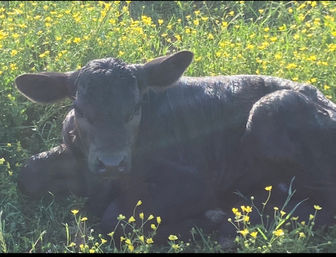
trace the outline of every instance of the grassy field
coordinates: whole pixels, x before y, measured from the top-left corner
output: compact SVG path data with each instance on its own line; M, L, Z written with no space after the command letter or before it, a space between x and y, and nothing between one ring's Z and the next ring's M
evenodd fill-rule
M273 1L259 2L240 1L232 2L116 2L31 2L7 1L0 3L0 206L0 252L175 252L186 250L196 252L336 252L336 228L329 228L326 232L315 231L313 224L318 217L319 205L313 210L308 223L302 223L298 218L275 209L275 222L271 227L261 224L249 224L248 215L257 206L245 206L240 210L233 209L232 223L236 225L241 220L234 246L229 249L221 248L217 242L200 233L201 240L182 242L174 236L167 239L167 247L155 246L155 235L142 235L140 227L134 235L126 236L116 243L95 232L97 222L94 217L88 217L83 208L84 199L73 196L56 201L52 196L33 201L20 194L16 187L17 172L25 160L33 154L47 150L61 142L61 123L70 106L69 101L48 105L33 104L18 93L13 84L15 77L23 73L46 71L69 71L82 67L88 60L111 56L120 58L129 63L142 62L158 56L185 49L195 52L194 60L185 75L198 76L207 75L260 74L271 75L313 84L331 99L336 101L336 23L335 18L336 2L329 1L313 2ZM151 216L143 210L145 216L137 214L136 218L154 224L152 232L159 228L160 218ZM131 217L120 217L120 221L133 225ZM271 188L265 188L265 198L271 193ZM123 245L118 251L113 244ZM255 199L259 204L266 199Z

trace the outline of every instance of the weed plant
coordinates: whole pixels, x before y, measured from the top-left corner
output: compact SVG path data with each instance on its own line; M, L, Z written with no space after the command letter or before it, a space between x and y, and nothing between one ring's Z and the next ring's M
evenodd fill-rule
M98 223L93 217L85 220L86 215L83 209L84 199L72 196L56 201L52 195L36 200L28 199L17 191L17 174L24 161L32 155L47 150L61 142L61 123L70 107L70 101L66 100L50 105L41 105L32 103L19 94L13 84L15 77L23 73L50 71L68 71L83 67L89 60L111 56L119 58L129 63L141 62L183 49L192 50L196 56L185 74L191 76L247 74L261 74L277 76L301 82L308 82L319 88L328 98L335 100L336 94L336 23L335 19L336 3L332 1L219 1L215 2L163 1L154 2L148 1L135 2L127 1L72 1L0 1L0 197L0 252L40 252L115 251L113 247L104 248L110 238L100 237L92 239L91 229ZM285 229L284 224L276 230L282 229L283 233L269 234L263 227L259 227L260 231L249 228L249 235L239 233L240 239L236 242L240 251L283 251L286 243L295 245L289 251L335 252L335 229L330 228L327 234L311 233L303 229L313 230L312 223L303 225L295 235ZM197 252L221 251L215 241L202 234L202 242L181 243L176 240L167 240L169 248L160 250L172 252L188 249ZM130 239L134 249L124 239L121 251L147 252L155 251L155 243L143 242L137 235ZM83 229L88 247L83 249L72 238L81 235L79 228ZM75 215L69 210L82 210L76 217L77 226L68 225L66 234L64 224L70 224ZM258 232L254 242L250 232ZM281 218L281 210L274 213ZM293 222L291 216L287 222ZM147 241L149 235L144 235Z

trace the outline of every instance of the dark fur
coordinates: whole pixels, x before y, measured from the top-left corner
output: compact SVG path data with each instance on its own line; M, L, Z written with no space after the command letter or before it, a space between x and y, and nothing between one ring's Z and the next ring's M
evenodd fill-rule
M336 105L326 98L313 86L268 76L238 75L199 78L181 77L179 81L164 90L142 90L142 116L136 141L132 149L132 170L127 174L121 175L116 179L102 178L88 171L85 154L86 146L82 141L75 119L75 112L71 110L64 121L63 136L64 145L42 156L40 154L31 158L20 173L19 184L23 191L37 197L43 192L56 189L54 178L58 176L69 182L63 184L62 191L69 191L90 196L89 207L102 217L102 228L107 233L112 231L117 221L116 217L121 213L129 216L138 200L142 199L145 212L161 216L164 223L159 236L164 242L170 233L180 233L186 237L191 226L198 225L210 231L216 228L225 234L233 231L224 225L232 207L240 204L238 197L234 197L233 192L238 190L247 195L251 193L261 197L265 194L264 187L268 185L275 185L274 203L281 205L285 199L287 192L282 185L288 185L292 177L296 177L294 185L298 193L295 200L299 201L309 196L305 211L315 204L323 205L324 218L321 223L330 224L335 213L336 202L332 199L335 192L336 174L336 152L334 144L336 140ZM102 104L100 108L111 108L95 115L107 115L118 116L118 112L131 112L127 109L117 110L121 100L132 101L124 106L134 106L136 103L127 98L132 92L136 80L140 87L148 81L159 81L159 76L151 79L144 76L137 65L129 66L111 59L92 62L86 68L96 70L90 75L80 76L80 72L71 76L76 82L89 85L81 88L85 94L92 90L93 101L98 101L102 96L107 107ZM110 75L120 82L118 89L105 87ZM146 64L152 72L156 72L157 64L165 58ZM108 103L112 94L121 95L112 103ZM211 217L214 209L219 209L219 217ZM110 68L111 64L116 63L116 69L123 72L119 73ZM119 122L115 119L110 121L112 126ZM118 143L118 137L114 137L113 142ZM186 60L182 68L188 66ZM100 91L100 87L104 87L105 92ZM155 83L162 88L160 81ZM42 167L48 167L47 172Z

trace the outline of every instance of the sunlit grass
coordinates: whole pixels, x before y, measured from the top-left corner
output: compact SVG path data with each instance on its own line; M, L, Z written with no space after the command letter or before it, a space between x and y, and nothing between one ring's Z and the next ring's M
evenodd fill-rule
M161 217L159 216L155 217L153 214L145 215L143 211L139 212L137 208L143 203L140 199L134 208L133 213L129 218L121 214L117 218L118 222L113 230L105 236L98 234L94 234L94 229L89 229L86 224L88 217L77 215L79 211L75 209L71 211L74 216L76 228L74 233L70 233L69 225L65 224L67 239L66 252L95 253L111 252L118 253L146 253L151 252L153 246L155 242L155 235L161 223ZM183 250L182 245L177 242L178 238L176 235L170 235L166 240L171 242L169 251L179 252L179 251ZM122 233L117 237L115 234L117 229L121 229ZM74 234L73 239L71 234Z
M296 209L301 207L299 205L307 199L297 203L288 213L285 211L296 190L292 188L293 178L289 187L287 198L281 207L273 206L273 215L265 212L265 207L270 204L272 190L272 186L266 187L267 195L266 200L262 204L262 209L258 208L252 195L251 198L251 205L243 205L239 208L233 208L234 219L230 218L228 221L235 227L237 234L235 241L238 245L238 252L255 252L259 253L282 252L310 252L309 248L319 251L321 246L330 245L331 241L326 242L321 244L313 245L311 238L314 237L315 229L314 227L318 212L323 208L318 205L314 205L314 214L309 214L309 218L307 224L305 220L299 221L300 217L294 215ZM260 218L258 224L253 224L250 220L250 216L252 212L256 212Z
M244 74L263 74L277 76L303 82L308 82L316 86L332 100L336 99L336 23L335 19L336 3L331 1L280 2L276 1L192 2L155 2L149 3L125 1L94 2L2 1L0 5L0 160L0 223L0 249L4 252L50 252L93 251L102 251L110 239L102 237L89 242L91 228L96 222L82 212L84 199L71 196L63 201L55 201L52 197L36 201L27 200L16 191L17 170L30 155L47 150L61 141L61 123L70 104L66 101L47 106L33 104L20 95L14 87L13 82L16 76L28 72L55 71L69 71L82 67L88 60L111 56L120 58L129 63L140 62L183 49L192 50L195 58L185 74L194 76ZM326 251L336 251L328 242L335 242L335 231L331 230L330 234L321 236L321 240L311 248L304 248L308 235L307 224L294 236L282 226L266 237L273 238L272 247L268 247L269 240L264 240L266 247L258 243L261 233L249 227L239 229L237 248L252 252L277 251L276 242L291 241L298 243L297 251L309 249L313 252ZM218 251L218 247L203 234L203 243L195 242L192 247L177 240L168 240L169 246L167 251L178 252L189 247L195 251ZM70 248L72 242L68 236L74 236L71 230L81 229L84 224L89 247L82 251L79 244ZM141 244L142 240L138 236L135 243L129 236L135 251L152 251L152 243ZM69 224L74 217L70 210L78 210L76 222L67 235L63 224ZM124 239L125 252L133 248ZM281 219L280 209L274 213ZM245 215L249 209L244 206ZM135 215L137 221L142 218ZM256 239L255 245L250 240Z

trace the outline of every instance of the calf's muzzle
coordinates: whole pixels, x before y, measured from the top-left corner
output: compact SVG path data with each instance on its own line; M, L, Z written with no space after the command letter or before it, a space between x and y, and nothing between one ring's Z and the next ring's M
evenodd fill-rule
M98 156L96 157L95 164L95 170L97 174L104 176L111 176L120 175L129 171L129 165L127 159L127 157L123 155L116 156L112 158L113 157Z

